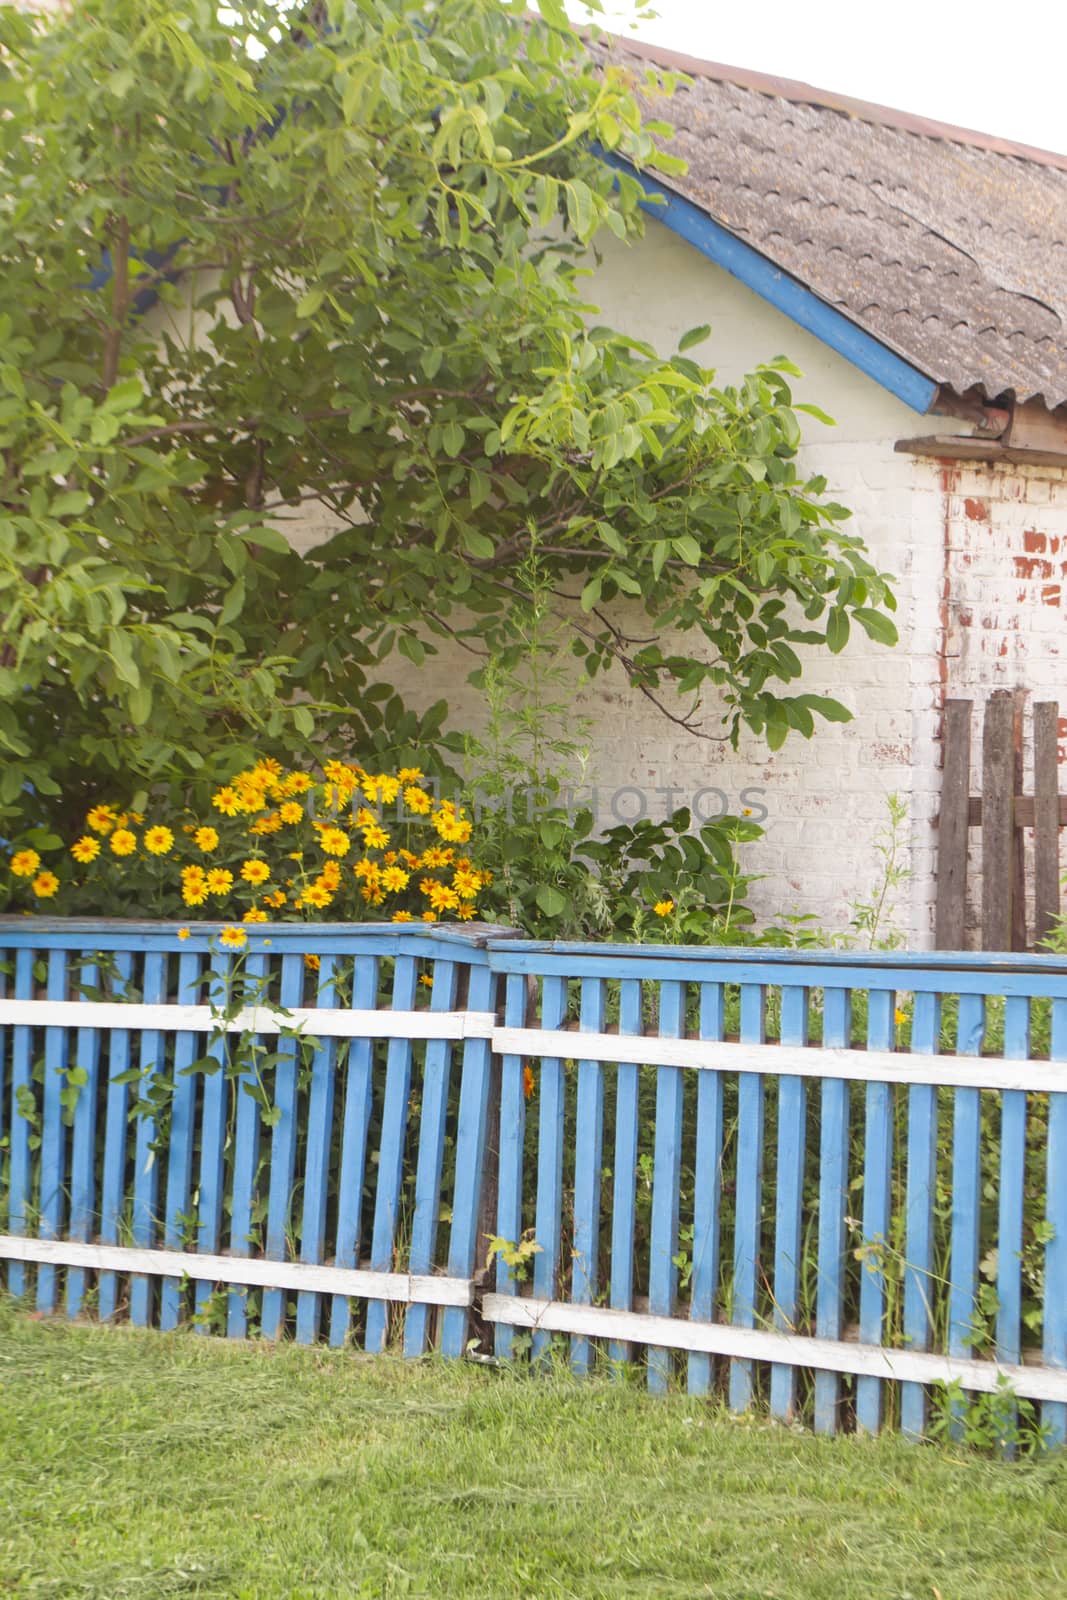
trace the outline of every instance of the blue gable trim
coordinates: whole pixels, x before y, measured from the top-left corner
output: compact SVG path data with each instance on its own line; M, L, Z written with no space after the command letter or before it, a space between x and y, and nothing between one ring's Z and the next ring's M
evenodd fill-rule
M662 197L663 204L645 204L650 214L760 296L919 413L928 413L939 386L926 376L714 220L693 203L677 195L646 174L639 173L619 157L607 156L609 163L635 177L647 194Z

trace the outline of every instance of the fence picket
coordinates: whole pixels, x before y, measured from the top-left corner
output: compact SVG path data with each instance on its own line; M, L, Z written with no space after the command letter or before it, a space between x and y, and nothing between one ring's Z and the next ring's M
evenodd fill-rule
M931 1277L934 1269L933 1248L933 1208L936 1184L938 1115L938 1089L931 1085L912 1085L908 1095L905 1251L906 1255L903 1316L905 1340L911 1350L928 1350L932 1325ZM939 995L916 994L912 1026L912 1049L932 1054L938 1050L941 1011ZM926 1430L926 1394L921 1384L905 1383L901 1389L901 1427L906 1436L922 1438Z
M723 1127L723 1074L707 1070L698 1075L695 1146L694 1209L690 1295L690 1319L712 1322L718 1285L720 1257L720 1206ZM720 1041L724 1033L724 986L720 983L700 984L700 1039ZM708 1393L712 1375L712 1357L705 1352L691 1352L688 1359L687 1384L689 1394L700 1395Z
M632 1310L633 1299L637 1164L638 1160L640 1069L636 1062L618 1064L616 1071L615 1132L613 1175L609 1305L617 1309ZM642 1029L642 987L639 981L625 980L620 985L619 1032L623 1035L639 1035ZM611 1341L608 1354L613 1363L628 1363L632 1353L629 1344Z
M354 1039L350 1046L346 1077L338 1192L338 1215L336 1229L336 1266L350 1268L357 1266L361 1231L363 1189L372 1106L372 1082L374 1043L369 1039ZM359 955L356 959L353 983L353 1008L369 1010L377 1005L379 985L379 962L375 956ZM330 1343L334 1348L343 1346L348 1336L351 1318L350 1302L345 1296L335 1295L331 1302Z
M661 1066L656 1069L656 1098L649 1280L649 1313L667 1316L674 1314L678 1272L677 1267L683 1114L684 1078L682 1069ZM671 981L660 985L659 1012L659 1037L682 1038L685 1031L685 985ZM666 1393L672 1369L672 1352L652 1347L648 1351L648 1389L654 1393Z
M850 1083L845 1079L824 1079L821 1088L820 1169L818 1248L818 1278L816 1302L816 1337L839 1340L842 1334L845 1285L844 1275L847 1213L850 1113ZM823 1048L846 1048L851 1042L851 992L839 987L824 991ZM837 1374L819 1371L815 1378L815 1431L831 1435L837 1431L840 1382Z
M134 1165L131 1228L132 1244L150 1249L155 1243L157 1217L159 1163L155 1149L156 1125L154 1116L138 1110L134 1132ZM165 1062L164 1034L156 1030L144 1030L141 1035L139 1061L141 1098L150 1074L162 1076ZM129 1282L130 1320L135 1327L147 1327L151 1323L154 1282L147 1274L132 1274ZM167 989L167 955L150 951L143 960L143 996L146 1003L163 1003ZM110 1035L109 1052L113 1075L120 1076L130 1069L132 1036L125 1030L113 1030ZM128 952L116 956L117 970L115 992L121 997L132 979L133 957ZM100 1293L103 1298L105 1277L110 1282L109 1299L113 1299L117 1277L115 1273L100 1273Z
M1067 1092L1049 1095L1048 1142L1046 1164L1046 1220L1051 1234L1045 1247L1045 1277L1043 1359L1048 1367L1067 1367ZM1056 1000L1052 1006L1050 1056L1052 1060L1067 1062L1067 1000ZM1042 1407L1041 1418L1052 1445L1067 1445L1067 1404L1047 1401Z
M562 1059L542 1057L538 1079L539 1106L537 1186L535 1220L535 1240L541 1247L533 1262L533 1290L539 1298L554 1299L558 1291L561 1259L562 1183L564 1153L565 1079ZM561 977L547 977L543 980L541 1002L541 1025L549 1030L559 1028L565 1018L567 1006L567 984ZM535 1329L532 1340L532 1353L535 1360L544 1359L548 1349L551 1335Z
M577 1070L576 1161L574 1196L573 1269L571 1299L576 1304L593 1304L598 1288L599 1227L603 1124L603 1067L597 1059L579 1059ZM599 1032L603 1031L605 1012L605 982L600 977L582 980L579 1021L580 1032ZM593 1349L591 1340L576 1335L571 1342L571 1366L577 1373L587 1373L592 1365Z
M248 1056L242 1069L234 1081L234 1144L229 1241L230 1254L244 1259L252 1253L255 1224L253 1219L257 1196L256 1188L260 1151L261 1121L260 1084L257 1061L264 1048L261 1035L250 1035L246 1041ZM247 1290L231 1285L227 1300L227 1335L232 1338L246 1338L248 1333ZM255 998L261 994L268 975L267 956L262 953L251 953L245 962L245 991Z
M275 1048L273 1111L277 1118L271 1130L269 1179L265 1255L272 1260L285 1261L291 1258L293 1186L296 1154L300 1047L295 1039L279 1036ZM302 1001L305 976L304 956L286 954L281 963L280 1004L283 1011L299 1006ZM262 1298L261 1330L264 1337L277 1340L282 1336L286 1318L286 1297L283 1290L265 1289Z
M371 1270L393 1271L397 1220L403 1174L412 1069L412 1045L410 1040L391 1039L388 1044L385 1087L371 1251ZM416 962L411 956L396 958L391 1005L394 1010L410 1010L414 1006L417 978ZM385 1346L388 1323L388 1303L382 1299L368 1302L365 1347L368 1353L380 1352Z
M172 1076L172 1090L164 1222L164 1247L180 1251L186 1247L189 1218L196 1088L196 1080L190 1069L197 1056L200 1038L192 1032L182 1030L175 1037ZM197 952L191 952L180 956L178 971L178 1004L192 1004L199 999L202 958ZM168 1331L178 1327L182 1309L182 1287L180 1282L167 1278L161 1286L159 1320L161 1330Z
M774 1326L782 1332L794 1332L798 1324L807 1122L807 1082L801 1077L784 1075L779 1079L774 1278ZM799 986L787 986L781 992L781 1044L806 1047L808 1040L809 1012L809 989ZM770 1406L772 1414L783 1421L793 1420L796 1406L796 1369L790 1365L774 1364L770 1377Z
M948 1346L951 1356L970 1356L974 1341L974 1320L977 1302L981 1205L981 1095L978 1089L957 1088L953 1094L952 1192ZM985 1025L985 1002L982 996L961 996L959 1002L956 1053L980 1055Z
M996 1356L999 1361L1015 1364L1021 1360L1022 1303L1022 1263L1026 1169L1027 1094L1023 1091L1006 1091L1001 1098L1001 1139L998 1194ZM1030 1002L1015 996L1005 1001L1004 1050L1007 1058L1028 1059L1030 1048Z
M129 1091L123 1080L130 1067L132 1045L130 1034L125 1030L113 1030L109 1035L108 1074L105 1108L105 1127L100 1206L100 1239L107 1244L118 1243L125 1225L126 1203L126 1160L129 1138L128 1115ZM120 1278L115 1272L101 1271L98 1278L97 1313L102 1322L114 1317L119 1307ZM134 962L131 952L117 952L112 991L120 999L133 979Z
M456 1155L456 1177L448 1261L449 1275L472 1278L475 1268L477 1237L490 1082L490 1041L472 1038L465 1040L460 1093ZM466 1308L448 1306L442 1315L441 1353L455 1358L464 1354L470 1318ZM488 967L474 966L470 972L469 1005L472 1010L489 1011L495 1006L496 978Z
M523 1200L523 1158L525 1135L524 1061L520 1055L506 1054L502 1057L500 1099L498 1190L496 1228L498 1238L516 1246L521 1241ZM513 974L506 980L505 1019L509 1026L522 1027L526 1010L526 989L524 976ZM515 1272L498 1253L495 1262L495 1281L497 1294L515 1297L520 1289ZM509 1323L497 1323L494 1334L494 1348L497 1356L507 1358L511 1355L514 1330Z
M862 1248L867 1252L862 1263L859 1308L860 1341L870 1344L883 1345L886 1296L885 1251L890 1243L891 1219L894 1094L889 1084L870 1083L866 1086L862 1236ZM871 1050L892 1050L895 1042L896 995L893 991L872 989L868 996L867 1044ZM877 1378L860 1375L856 1383L856 1414L858 1427L865 1432L878 1433L882 1422L883 1382Z
M736 1206L732 1324L749 1329L756 1325L760 1256L764 1122L764 1078L758 1073L740 1072L738 1083L738 1116ZM763 1044L765 1036L765 989L759 985L742 983L740 998L740 1042ZM733 1359L730 1366L729 1403L734 1411L745 1411L755 1398L753 1364L748 1359Z
M337 1040L323 1037L316 1045L312 1061L307 1113L307 1129L300 1239L300 1262L318 1265L323 1261L333 1126ZM297 1343L310 1344L318 1338L322 1297L314 1290L301 1290L297 1295L295 1335ZM336 987L336 957L323 954L320 958L315 1005L324 1012L337 1009L339 1002Z
M68 1041L66 1028L45 1026L43 1110L41 1130L39 1212L38 1235L43 1238L58 1239L62 1230L66 1189L66 1133L63 1099L66 1082ZM66 998L67 974L67 953L53 949L48 956L47 999L60 1001ZM42 1264L38 1270L36 1306L39 1312L52 1315L56 1307L56 1268Z
M24 1111L22 1102L36 1100L32 1088L32 1027L17 1023L12 1030L11 1134L10 1141L8 1226L13 1235L27 1234L32 1181L30 1142L32 1129L30 1120ZM16 998L29 999L33 997L35 952L32 948L23 947L16 950L14 992ZM25 1295L27 1278L24 1264L12 1260L8 1270L8 1288L13 1297Z
M203 1084L200 1129L201 1139L198 1186L196 1251L201 1254L216 1255L219 1249L222 1222L224 1145L226 1136L229 1090L226 1068L228 1045L226 1036L221 1034L209 1043L205 1058L216 1063L214 1071L204 1069L201 1074ZM228 1004L232 970L231 958L216 952L211 960L209 998L220 1011ZM210 1281L196 1280L193 1294L194 1314L198 1321L198 1332L204 1335L210 1333L209 1316L215 1286Z
M77 1029L75 1055L78 1095L75 1105L71 1144L71 1179L68 1233L72 1240L87 1242L94 1232L96 1118L101 1035L99 1029L88 1027ZM77 1318L83 1309L86 1287L86 1275L84 1269L72 1268L67 1272L66 1295L66 1311L68 1318ZM80 968L77 981L82 988L95 989L99 975L97 965L87 961Z
M452 1046L447 1040L431 1040L426 1047L409 1266L412 1274L429 1274L433 1269L436 1255L448 1103L451 1080ZM430 1010L440 1012L452 1010L455 1006L459 974L457 964L451 961L436 961L434 968ZM427 1347L430 1307L420 1304L408 1306L405 1320L404 1351L406 1356L422 1355Z

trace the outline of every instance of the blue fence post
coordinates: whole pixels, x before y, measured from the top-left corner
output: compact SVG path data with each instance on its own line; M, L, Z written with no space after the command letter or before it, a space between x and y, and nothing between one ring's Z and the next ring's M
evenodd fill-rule
M795 1332L799 1317L804 1185L807 1121L807 1082L803 1077L784 1075L779 1079L774 1286L774 1327L781 1332ZM808 1039L809 990L803 986L793 985L783 988L781 996L781 1043L790 1046L807 1046ZM772 1364L770 1379L770 1410L781 1421L792 1421L796 1405L796 1368L789 1364Z
M499 1157L496 1229L498 1238L517 1246L522 1237L523 1183L523 1157L525 1138L525 1106L522 1056L509 1054L502 1057L499 1111ZM525 977L513 974L507 977L505 989L505 1025L511 1028L522 1028L526 1006ZM497 1294L514 1297L518 1295L519 1285L513 1270L498 1253L495 1263L495 1285ZM510 1357L515 1327L507 1323L497 1323L494 1330L494 1352L500 1358Z
M722 1185L723 1107L723 1074L716 1069L701 1069L697 1075L692 1272L690 1287L690 1320L711 1322L714 1316L720 1265L720 1201ZM724 989L722 983L700 983L699 1031L701 1040L721 1041L724 1035ZM706 1395L711 1385L712 1359L707 1353L693 1352L688 1357L687 1390L692 1395Z
M125 1078L130 1069L133 1037L128 1029L111 1030L108 1055L108 1077L105 1108L105 1131L100 1203L100 1238L104 1244L120 1244L126 1221L126 1160L129 1138L128 1110L129 1091ZM119 1308L120 1275L113 1271L101 1271L98 1278L98 1315L102 1321L111 1320ZM124 998L132 981L134 966L133 953L121 950L116 955L112 998L119 1000ZM136 1278L131 1282L131 1315L133 1307Z
M981 1093L975 1088L956 1088L953 1098L952 1189L948 1347L950 1356L968 1357L972 1354L977 1299L981 1210ZM985 1001L982 995L962 995L959 1000L956 1049L958 1055L980 1055L985 1023ZM963 1425L957 1416L953 1431L959 1436Z
M472 1279L475 1269L491 1067L490 1041L470 1038L464 1044L456 1153L456 1172L448 1262L449 1276ZM442 1319L441 1347L443 1355L457 1359L465 1353L469 1322L467 1308L446 1306ZM496 977L487 966L477 965L471 969L468 1004L472 1011L491 1011L495 1009Z
M764 1078L758 1073L740 1072L738 1084L738 1113L736 1206L732 1324L752 1329L756 1322L760 1264L764 1119ZM744 982L741 987L740 1042L762 1045L765 1037L765 992L763 986ZM730 1365L729 1404L734 1411L745 1411L755 1398L753 1362L747 1359L733 1359Z
M346 1076L338 1191L335 1265L351 1269L358 1265L367 1147L372 1110L372 1084L374 1045L371 1039L353 1039L350 1044ZM356 961L353 983L353 1009L372 1010L377 1007L379 980L379 960L372 955L358 955ZM336 1295L331 1299L330 1344L336 1348L343 1346L348 1336L351 1318L350 1300L345 1296Z
M251 1255L254 1238L258 1244L257 1225L253 1220L256 1205L261 1129L261 1086L256 1060L262 1052L262 1036L253 1033L247 1040L247 1059L234 1084L234 1144L229 1249L233 1256L244 1258ZM229 1338L246 1338L248 1331L247 1291L232 1286L228 1292L226 1333ZM248 1003L261 1004L268 971L267 956L260 951L248 955L245 967L245 996Z
M860 1297L860 1341L866 1344L881 1345L884 1341L886 1291L885 1254L889 1246L891 1221L894 1097L892 1085L871 1082L866 1086ZM867 1045L871 1051L892 1051L895 1041L896 994L891 990L871 989L868 995ZM874 1434L881 1429L883 1384L880 1378L861 1376L856 1380L856 1417L859 1430Z
M386 1272L395 1270L394 1249L405 1154L412 1065L412 1043L406 1039L390 1039L388 1047L371 1253L371 1269ZM392 1002L393 1010L411 1010L414 1006L417 977L415 959L410 956L397 956L395 965ZM365 1347L369 1354L385 1349L388 1324L388 1303L380 1298L368 1301Z
M45 1026L43 1110L40 1156L39 1238L55 1240L62 1234L67 1187L66 1158L67 1143L63 1098L67 1083L67 1031L64 1027ZM49 1001L65 1001L67 984L67 955L65 951L52 949L48 957L47 996ZM42 1264L38 1271L36 1304L39 1312L51 1314L56 1310L56 1268Z
M277 1040L273 1108L277 1118L271 1130L270 1167L265 1253L266 1259L283 1262L291 1259L293 1190L297 1135L299 1064L300 1047L295 1039L280 1036ZM285 954L281 964L280 1005L283 1012L299 1007L302 1001L305 976L304 956ZM261 1329L264 1338L275 1340L282 1336L286 1320L287 1296L285 1290L268 1288L263 1291Z
M436 1257L446 1125L451 1078L452 1044L445 1039L431 1040L426 1045L409 1266L412 1274L424 1275L432 1273ZM430 1012L445 1012L455 1008L458 982L458 967L454 961L437 960L434 965ZM430 1307L414 1303L407 1308L404 1333L404 1355L410 1357L421 1356L426 1350Z
M1049 1367L1067 1368L1067 1069L1065 1065L1065 1091L1049 1095L1048 1140L1046 1171L1046 1219L1051 1232L1045 1250L1045 1281L1043 1359ZM1067 1063L1067 1000L1055 1000L1052 1004L1050 1059ZM1067 1443L1067 1403L1049 1402L1042 1406L1042 1424L1047 1429L1050 1443L1061 1447Z
M535 1217L535 1238L542 1248L533 1259L533 1288L535 1297L554 1300L559 1290L562 1214L562 1186L566 1084L562 1059L543 1058L540 1065L538 1090L539 1100L537 1189ZM540 1024L543 1029L553 1031L561 1027L567 1011L567 986L564 978L546 977L543 981ZM536 1329L531 1343L534 1361L543 1360L549 1348L551 1335Z
M932 1277L934 1268L933 1209L936 1185L938 1122L938 1089L931 1085L911 1085L908 1094L908 1135L906 1193L905 1272L903 1317L905 1338L910 1349L924 1351L929 1348L933 1310ZM918 992L915 1000L912 1028L912 1051L931 1054L938 1052L941 1008L939 995ZM901 1385L901 1428L906 1436L918 1439L926 1434L926 1394L922 1383L908 1382Z
M12 1049L11 1121L9 1182L8 1229L15 1236L26 1236L32 1186L31 1141L32 1126L22 1102L35 1099L32 1086L32 1027L17 1023L13 1030ZM16 951L14 997L23 1000L33 999L34 989L34 950L23 947ZM8 1288L13 1297L20 1298L26 1293L26 1271L22 1262L11 1261L8 1271Z
M998 1205L996 1360L1017 1365L1022 1360L1022 1260L1025 1211L1027 1092L1013 1090L1002 1093L1001 1138ZM1005 1056L1010 1059L1027 1060L1030 1052L1030 1000L1016 996L1005 1000ZM1009 1442L1004 1454L1015 1455L1015 1446Z
M226 1070L229 1040L221 1030L209 1045L205 1059L214 1063L214 1069L202 1068L201 1144L198 1177L198 1187L196 1251L203 1254L217 1254L220 1247L223 1198L224 1148L226 1138L229 1086ZM210 1003L223 1012L228 1005L232 971L231 958L220 952L214 955L211 964ZM210 1332L211 1301L215 1292L213 1280L197 1280L194 1287L194 1314L198 1319L197 1331L205 1336Z
M156 1240L159 1162L155 1146L157 1132L155 1118L141 1107L136 1115L131 1231L133 1244L141 1248L152 1248ZM165 1062L164 1034L156 1030L145 1030L141 1033L139 1063L140 1085L139 1099L143 1097L150 1076L162 1078ZM161 952L150 952L144 957L143 992L145 1003L162 1004L166 999L168 957ZM148 1274L132 1274L130 1280L130 1319L133 1326L146 1327L151 1323L154 1282ZM118 1046L125 1071L129 1068L131 1037L127 1030L114 1030L111 1037L110 1054L113 1059ZM124 994L132 973L132 955L118 957L120 965L115 992ZM107 1274L114 1281L117 1275Z
M846 1229L849 1189L848 1169L850 1114L850 1085L846 1078L823 1078L821 1090L820 1168L816 1332L818 1338L839 1342L842 1334L845 1290ZM823 1049L848 1048L851 1036L851 991L837 988L824 990ZM840 1379L835 1372L817 1371L815 1375L814 1431L831 1435L837 1431Z
M191 1230L190 1199L196 1093L196 1081L191 1069L198 1052L200 1037L189 1030L176 1034L174 1049L164 1226L164 1247L173 1250L183 1250L189 1247ZM200 986L201 958L195 951L180 956L178 972L178 1004L193 1006L201 1002ZM178 1326L182 1311L183 1289L180 1281L167 1276L161 1284L159 1324L162 1331L171 1331Z
M307 1109L303 1206L300 1231L300 1261L307 1264L320 1264L323 1258L333 1129L337 1040L324 1038L318 1041L314 1049ZM302 1290L297 1294L296 1341L302 1344L311 1344L318 1338L321 1298L316 1291ZM320 959L315 1004L318 1009L328 1012L337 1008L336 963L333 957L324 954Z
M609 1301L614 1309L632 1310L633 1300L634 1260L636 1214L636 1184L639 1130L639 1091L640 1069L637 1063L623 1063L616 1068L615 1131ZM642 986L640 981L623 979L620 985L619 1032L623 1035L640 1035L642 1028ZM627 1363L631 1358L630 1342L610 1341L609 1357L614 1364ZM613 1369L617 1376L620 1369L617 1364Z
M87 1027L76 1030L75 1073L72 1077L78 1089L72 1133L69 1237L75 1241L88 1242L94 1231L96 1131L98 1080L101 1034L98 1028ZM68 1318L76 1318L82 1311L86 1287L85 1269L70 1268L67 1274L66 1310ZM80 969L77 981L82 989L95 990L98 980L98 968L91 962L85 962Z
M598 1291L598 1268L603 1122L603 1069L598 1059L582 1058L578 1062L575 1158L574 1226L572 1300L574 1304L592 1305ZM582 980L579 1027L581 1032L603 1032L605 1018L605 984L602 978L586 978ZM591 1369L593 1356L592 1340L574 1335L571 1342L571 1364L574 1371L583 1375Z
M649 1275L649 1309L651 1314L669 1317L674 1314L678 1274L677 1268L684 1090L683 1070L659 1065L656 1070L656 1117L654 1139L653 1185ZM663 1038L682 1038L685 1031L685 984L666 981L660 985L659 1008L659 1035ZM671 1350L648 1347L648 1389L654 1393L666 1393L671 1375L673 1358Z

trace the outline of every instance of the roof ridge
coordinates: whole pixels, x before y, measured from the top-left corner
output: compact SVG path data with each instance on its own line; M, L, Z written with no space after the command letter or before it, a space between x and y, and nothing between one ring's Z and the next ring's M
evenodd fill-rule
M1067 154L1049 151L978 131L957 126L816 87L801 81L700 59L658 45L601 31L598 38L590 34L590 41L604 44L610 57L617 46L656 65L698 78L708 78L794 103L828 109L856 119L920 136L973 147L995 154L1067 172Z

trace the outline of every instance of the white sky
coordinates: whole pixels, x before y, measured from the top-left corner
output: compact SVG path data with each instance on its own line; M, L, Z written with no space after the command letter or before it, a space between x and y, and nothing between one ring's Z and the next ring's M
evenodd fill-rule
M603 0L605 14L598 24L701 58L793 78L830 90L1067 154L1067 7L1059 0L1040 0L1005 6L1002 0L889 0L878 6L843 0L653 0L648 8L632 0ZM574 20L587 19L581 0L565 0ZM630 30L627 23L649 8L660 14Z

